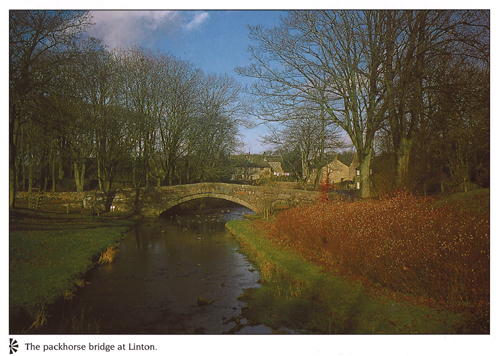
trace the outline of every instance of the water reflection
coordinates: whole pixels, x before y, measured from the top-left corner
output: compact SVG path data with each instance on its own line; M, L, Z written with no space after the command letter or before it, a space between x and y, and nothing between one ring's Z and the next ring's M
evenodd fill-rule
M82 290L81 299L82 308L89 311L87 316L88 320L98 320L100 334L155 334L196 333L218 334L230 332L263 334L272 332L269 328L262 326L239 328L237 324L244 325L246 320L238 318L245 303L237 300L243 289L257 287L258 275L244 256L239 253L237 243L223 227L228 220L241 218L250 212L247 208L240 208L203 210L190 214L140 223L132 230L121 244L113 264L97 268L91 275L88 286Z

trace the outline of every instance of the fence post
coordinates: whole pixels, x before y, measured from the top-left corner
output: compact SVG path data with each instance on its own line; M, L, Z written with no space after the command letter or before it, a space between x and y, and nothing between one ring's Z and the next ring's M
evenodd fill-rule
M31 194L28 199L28 207L31 209L40 210L43 197L43 191L40 190L40 188L32 188L31 193L30 191Z
M38 196L36 209L39 210L41 209L41 205L43 197L43 192L44 191L40 192Z

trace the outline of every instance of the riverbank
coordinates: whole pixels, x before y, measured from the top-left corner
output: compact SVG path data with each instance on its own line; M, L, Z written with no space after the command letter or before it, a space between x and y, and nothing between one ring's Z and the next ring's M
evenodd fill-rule
M9 298L10 332L14 333L31 331L46 323L51 314L51 306L60 299L72 299L77 288L82 287L85 283L83 276L101 257L109 257L115 245L121 238L123 233L132 227L134 222L116 214L107 216L95 217L87 215L43 212L24 209L17 209L10 212L9 221Z
M391 292L383 293L376 293L358 281L323 271L323 267L305 258L289 247L273 243L265 237L265 232L257 228L258 221L229 221L227 227L240 243L241 250L261 273L261 288L248 290L242 298L249 304L243 315L253 322L265 324L274 329L289 328L309 334L446 334L455 333L463 327L464 320L459 314L415 303Z

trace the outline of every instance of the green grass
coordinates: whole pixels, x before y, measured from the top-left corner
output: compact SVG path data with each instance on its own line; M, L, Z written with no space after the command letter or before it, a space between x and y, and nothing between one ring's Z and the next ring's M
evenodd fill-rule
M439 199L435 201L433 205L436 207L441 207L445 205L457 205L461 208L474 209L472 210L480 213L489 214L490 208L490 189L480 189L467 192L454 193L445 195Z
M42 317L49 305L64 296L70 297L82 275L92 266L98 256L110 246L114 245L121 237L122 233L126 231L133 223L128 221L60 216L29 215L15 214L11 218L11 225L9 237L9 300L11 314L22 313L29 315L33 320Z
M274 329L287 328L298 330L304 333L335 334L447 334L457 332L463 321L459 315L446 311L435 309L409 301L401 301L401 296L395 299L392 293L375 293L371 290L367 290L360 282L322 271L320 267L306 260L290 249L273 244L260 234L253 230L251 221L231 221L226 225L240 243L241 250L257 268L261 275L261 288L247 290L243 299L248 302L248 307L243 315L253 322L265 324Z

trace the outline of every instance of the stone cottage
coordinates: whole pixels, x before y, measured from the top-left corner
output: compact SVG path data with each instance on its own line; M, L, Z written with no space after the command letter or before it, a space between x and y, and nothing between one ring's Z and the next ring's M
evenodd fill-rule
M325 181L327 175L331 184L338 183L349 180L352 180L350 175L350 171L349 167L340 161L336 156L334 160L325 166L321 170L320 177L320 181Z
M353 160L349 166L340 161L337 156L329 163L320 170L320 182L324 181L328 175L330 184L337 184L346 181L356 182L357 174L359 166L359 162L356 154ZM314 170L311 174L308 181L310 184L314 183L317 174L317 170Z
M272 174L277 176L288 175L290 173L285 172L282 167L283 157L278 155L266 155L265 153L261 155L255 154L236 155L232 157L234 164L234 172L232 176L233 181L237 180L252 181L256 180L262 177L262 176Z

